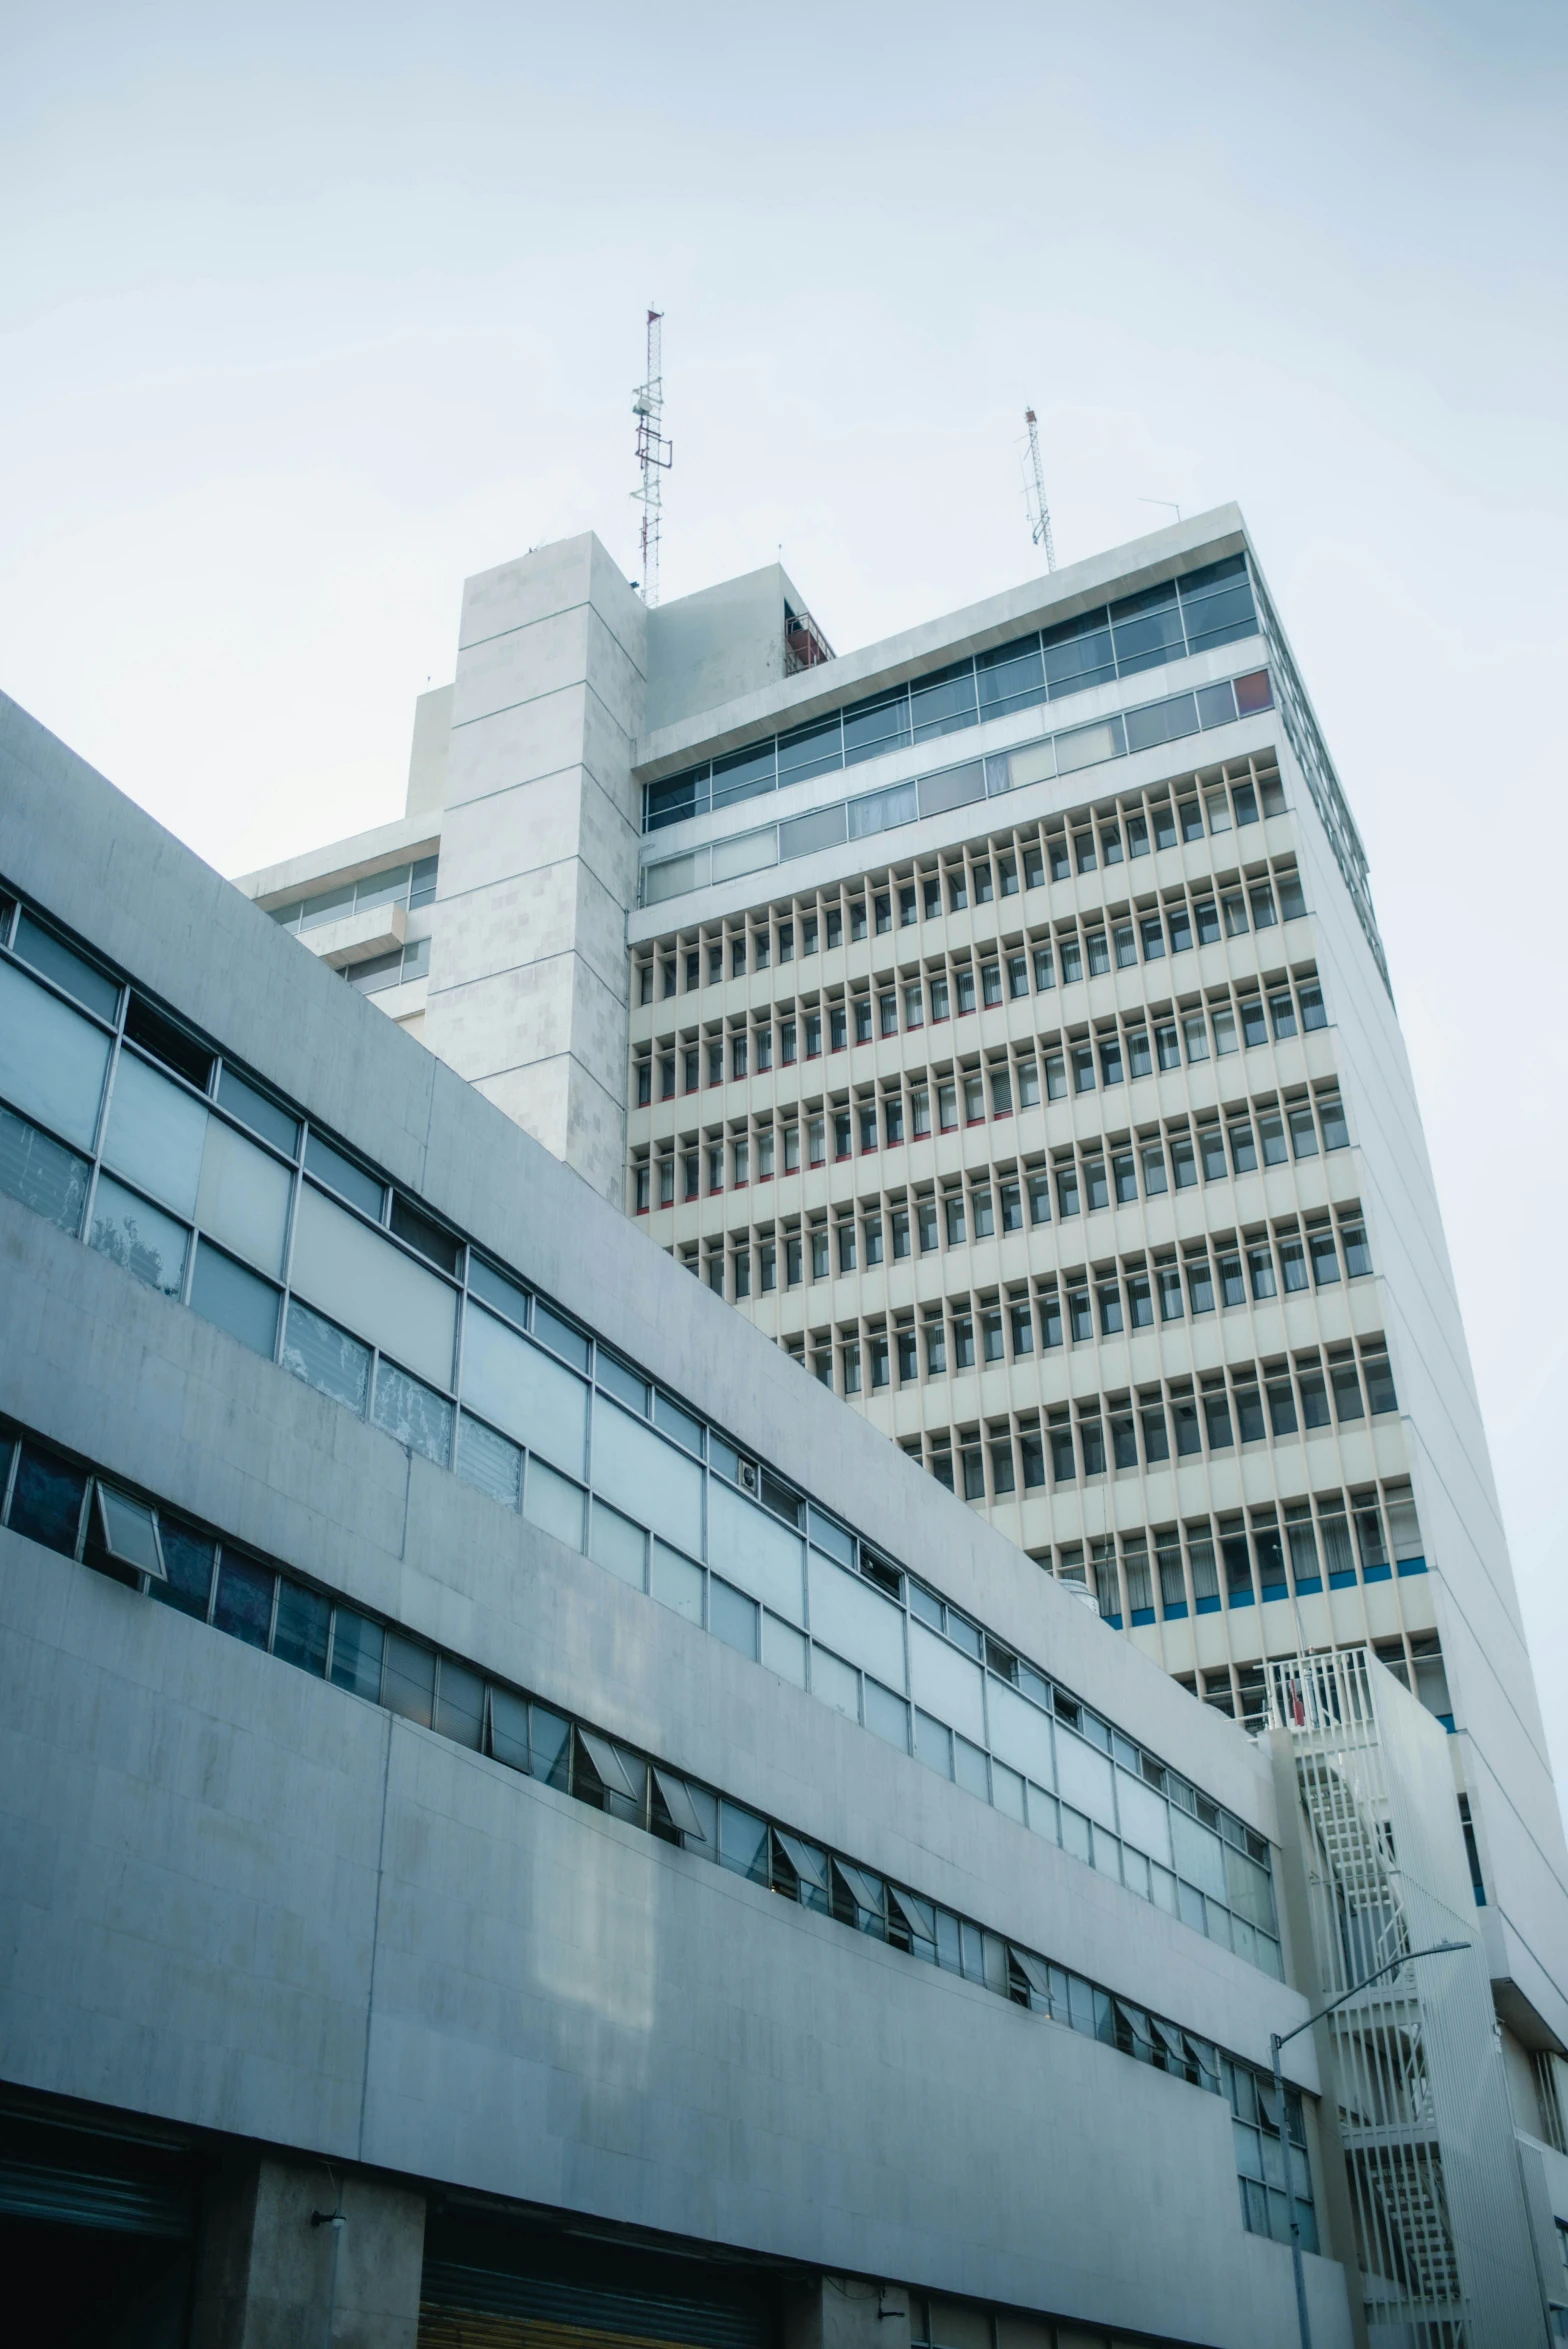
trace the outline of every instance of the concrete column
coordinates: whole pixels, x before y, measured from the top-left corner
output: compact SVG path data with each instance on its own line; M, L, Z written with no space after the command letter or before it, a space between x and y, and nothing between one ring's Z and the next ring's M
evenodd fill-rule
M425 2221L424 2196L371 2175L239 2151L212 2182L204 2212L191 2338L192 2349L416 2349ZM312 2213L340 2211L343 2225L312 2224Z
M626 914L635 901L640 820L630 773L633 743L643 724L647 612L592 534L541 549L466 582L447 757L440 876L423 1042L618 1206L624 1206L628 1030Z
M857 2278L823 2275L793 2290L783 2310L783 2349L909 2349L910 2333L908 2293L903 2287Z

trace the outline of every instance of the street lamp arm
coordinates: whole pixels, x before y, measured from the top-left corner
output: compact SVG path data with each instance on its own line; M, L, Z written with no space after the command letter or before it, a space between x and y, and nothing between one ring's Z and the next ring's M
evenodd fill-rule
M1472 1946L1469 1942L1446 1941L1426 1948L1405 1953L1377 1969L1285 2034L1270 2034L1275 2046L1280 2048L1388 1974L1397 1972L1404 1966L1416 1960L1440 1954L1461 1953Z

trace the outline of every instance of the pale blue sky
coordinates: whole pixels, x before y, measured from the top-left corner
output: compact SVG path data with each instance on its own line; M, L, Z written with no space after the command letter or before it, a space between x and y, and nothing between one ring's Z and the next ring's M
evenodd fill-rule
M1040 411L1059 556L1070 561L1160 522L1140 497L1244 505L1359 818L1422 1095L1562 1782L1568 1785L1568 1279L1562 1235L1567 1141L1560 886L1567 844L1555 688L1568 621L1563 166L1568 14L1542 6L856 6L342 7L0 7L0 684L224 870L399 812L412 695L450 674L461 578L541 540L592 526L635 573L630 414L646 302L665 306L670 431L666 595L783 555L840 650L1031 575L1016 452L1026 397Z

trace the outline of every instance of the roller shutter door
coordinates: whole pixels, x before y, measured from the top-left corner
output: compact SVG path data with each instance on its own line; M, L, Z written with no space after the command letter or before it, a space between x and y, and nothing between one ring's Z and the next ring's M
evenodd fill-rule
M626 2280L601 2285L573 2277L525 2275L428 2257L423 2277L419 2349L772 2349L772 2327L762 2306L748 2298L690 2297L653 2285L645 2290Z

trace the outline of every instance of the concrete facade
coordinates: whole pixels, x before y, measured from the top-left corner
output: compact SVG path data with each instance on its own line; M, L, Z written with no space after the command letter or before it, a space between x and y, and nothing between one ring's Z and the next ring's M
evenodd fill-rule
M30 2092L157 2116L261 2156L213 2206L196 2296L200 2340L282 2339L320 2308L333 2180L347 2172L333 2339L406 2339L416 2213L384 2195L463 2192L767 2260L783 2310L845 2275L1125 2337L1241 2344L1278 2336L1292 2303L1286 2254L1242 2228L1225 2101L745 1880L149 1599L9 1528L0 1535L8 1908L0 2077ZM1018 1824L354 1415L10 1196L0 1200L8 1332L1 1409L27 1430L267 1558L765 1810L1266 2066L1268 2034L1306 2011L1298 1993ZM1268 1764L1235 1727L1202 1709L643 1239L622 1215L11 708L4 712L0 867L7 881L223 1049L661 1381L812 1493L1164 1755L1270 1842L1280 1834ZM1318 2340L1352 2338L1339 2265L1308 2259ZM835 2341L860 2282L821 2302Z

